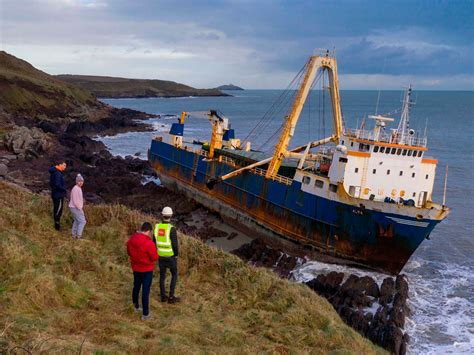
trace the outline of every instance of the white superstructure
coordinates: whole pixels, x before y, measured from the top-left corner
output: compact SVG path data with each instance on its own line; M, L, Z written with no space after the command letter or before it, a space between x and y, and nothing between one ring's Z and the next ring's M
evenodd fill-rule
M408 203L422 208L431 198L435 175L437 160L426 157L426 147L427 141L425 137L419 137L414 130L409 128L409 114L411 87L409 87L405 95L402 113L398 129L393 129L387 132L386 125L395 119L381 116L368 116L376 122L373 130L355 129L357 130L345 129L340 138L338 147L334 151L328 176L333 183L341 182L347 193L354 197L365 199L398 202L412 200Z

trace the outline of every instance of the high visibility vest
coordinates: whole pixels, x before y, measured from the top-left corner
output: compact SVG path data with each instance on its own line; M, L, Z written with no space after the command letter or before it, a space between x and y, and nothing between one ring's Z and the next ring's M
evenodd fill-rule
M155 225L154 234L156 241L157 249L159 257L170 257L174 256L174 254L170 237L170 232L173 225L166 223L160 223Z

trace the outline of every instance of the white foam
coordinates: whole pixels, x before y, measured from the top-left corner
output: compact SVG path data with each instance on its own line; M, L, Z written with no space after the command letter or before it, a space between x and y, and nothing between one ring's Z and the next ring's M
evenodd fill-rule
M468 267L448 263L432 262L417 258L409 262L403 270L409 283L409 297L408 304L413 314L407 319L405 330L410 335L410 342L407 349L410 354L474 354L474 286L474 270ZM315 261L309 261L291 272L293 277L297 282L308 282L319 274L324 274L333 271L360 276L372 276L380 286L386 275L340 265L327 264ZM375 313L378 307L378 303L374 303L372 307L364 309L364 313Z

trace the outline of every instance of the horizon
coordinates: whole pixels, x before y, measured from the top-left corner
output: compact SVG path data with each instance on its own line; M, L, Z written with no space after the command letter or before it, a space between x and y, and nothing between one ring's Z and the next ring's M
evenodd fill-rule
M397 90L411 83L420 91L474 91L474 3L470 1L453 2L445 0L439 2L402 0L379 3L370 0L329 2L305 0L297 3L286 1L263 1L255 4L249 1L224 0L220 1L181 2L179 10L172 1L130 3L125 1L85 0L28 0L20 2L5 0L0 3L0 39L1 49L28 62L39 69L53 75L61 74L103 76L172 81L198 88L210 88L231 83L244 88L276 90L283 89L304 64L315 47L337 48L340 86L342 90Z

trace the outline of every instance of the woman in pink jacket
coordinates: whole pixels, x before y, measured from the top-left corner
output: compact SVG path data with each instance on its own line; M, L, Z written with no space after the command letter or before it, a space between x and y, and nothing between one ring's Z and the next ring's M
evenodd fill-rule
M74 219L72 230L72 239L81 239L83 230L85 225L86 225L86 221L83 209L84 203L82 191L82 187L84 182L84 179L81 174L78 174L76 178L76 185L72 188L70 198L69 207Z

